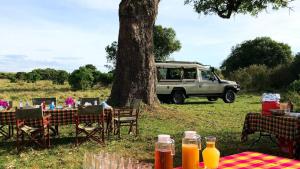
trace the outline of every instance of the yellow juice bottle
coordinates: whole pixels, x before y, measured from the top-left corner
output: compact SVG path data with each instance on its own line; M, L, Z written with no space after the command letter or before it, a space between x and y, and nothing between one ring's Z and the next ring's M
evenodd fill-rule
M203 158L205 169L217 169L219 164L220 154L219 150L215 147L216 137L209 136L211 137L206 137L206 148L202 151Z
M194 131L187 131L185 132L185 136L182 140L182 169L198 169L199 167L199 152L201 148L201 139L199 135Z

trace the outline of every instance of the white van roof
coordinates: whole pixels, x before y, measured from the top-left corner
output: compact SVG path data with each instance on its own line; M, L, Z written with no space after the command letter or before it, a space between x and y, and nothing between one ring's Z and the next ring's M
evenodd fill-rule
M167 61L163 62L156 62L156 67L159 67L174 68L182 67L187 68L195 68L206 69L204 70L209 69L209 66L208 65L204 65L198 62L194 62L182 61Z

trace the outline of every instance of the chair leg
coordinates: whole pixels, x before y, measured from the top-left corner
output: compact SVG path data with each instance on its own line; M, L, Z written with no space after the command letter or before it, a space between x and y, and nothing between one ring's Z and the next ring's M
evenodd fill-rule
M78 146L78 129L76 125L76 141L75 145Z
M20 147L19 142L19 129L17 128L16 142L17 146L17 151L18 153L20 148L19 145Z
M47 130L47 148L50 148L51 144L50 146L50 127L48 125Z
M59 137L59 130L58 125L55 125L55 128L57 136Z
M138 122L136 120L135 125L136 131L136 135L137 137L139 133L138 126Z
M129 135L132 131L133 123L131 121L128 133Z
M121 138L120 136L121 128L120 130L121 126L121 125L122 124L118 123L117 129L118 135L119 140Z
M105 145L104 134L104 130L103 127L100 131L102 136L102 141Z

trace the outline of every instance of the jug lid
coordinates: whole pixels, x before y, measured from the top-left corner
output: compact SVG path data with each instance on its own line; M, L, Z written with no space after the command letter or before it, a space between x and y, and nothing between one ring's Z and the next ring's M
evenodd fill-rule
M163 143L169 143L171 139L170 136L171 135L162 134L160 135L158 135L158 142Z
M197 133L196 131L187 131L183 132L185 133L185 138L190 138L191 139L196 138L194 137L198 134Z

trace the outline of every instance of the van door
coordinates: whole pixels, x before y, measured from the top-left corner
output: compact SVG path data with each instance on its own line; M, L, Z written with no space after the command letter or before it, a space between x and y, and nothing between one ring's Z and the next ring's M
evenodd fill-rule
M186 93L189 94L197 94L198 90L197 69L195 68L184 68L183 71L183 85L186 90Z
M202 94L211 94L220 93L219 88L220 90L220 85L217 79L213 73L209 70L200 70L201 76L199 76L200 80L199 81L199 90L201 93Z

